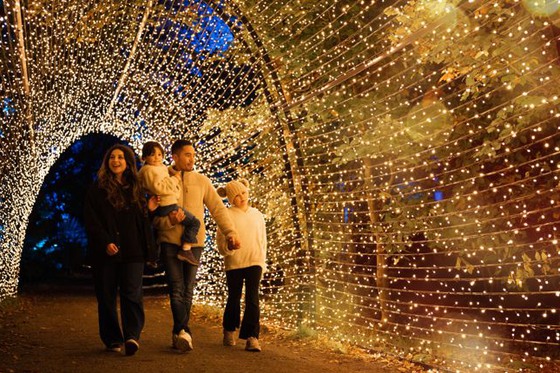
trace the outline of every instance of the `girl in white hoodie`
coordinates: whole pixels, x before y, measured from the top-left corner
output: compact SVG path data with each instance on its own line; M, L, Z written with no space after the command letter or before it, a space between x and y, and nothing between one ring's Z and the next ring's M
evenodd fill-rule
M249 206L248 201L249 194L247 180L243 179L237 181L232 181L217 190L219 195L227 198L230 204L228 211L238 233L240 244L238 248L228 243L223 233L218 228L217 235L217 242L218 250L224 257L228 291L228 296L223 318L224 338L223 342L226 347L235 345L234 333L236 329L240 327L239 338L247 340L245 349L249 351L262 351L259 344L260 316L259 299L260 283L262 275L266 268L265 262L266 258L267 242L264 216L258 209ZM245 282L245 309L242 320L240 322L240 311L243 282Z

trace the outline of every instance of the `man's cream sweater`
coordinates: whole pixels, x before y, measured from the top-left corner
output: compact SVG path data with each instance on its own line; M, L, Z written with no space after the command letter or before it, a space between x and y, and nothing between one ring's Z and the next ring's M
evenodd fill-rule
M227 209L219 195L218 195L209 178L195 171L182 172L182 179L180 183L181 191L178 200L178 205L184 208L195 216L202 223L197 235L197 243L192 247L204 247L206 236L206 230L204 222L204 212L206 207L222 232L228 237L237 233L228 213ZM163 242L181 245L181 236L183 228L181 224L172 225L168 217L154 217L154 225L158 231L158 242Z

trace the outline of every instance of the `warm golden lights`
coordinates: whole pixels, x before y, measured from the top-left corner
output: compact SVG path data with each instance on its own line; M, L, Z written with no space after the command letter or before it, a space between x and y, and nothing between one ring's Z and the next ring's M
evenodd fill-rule
M0 56L0 157L0 298L16 294L20 256L27 220L44 177L61 153L80 137L97 131L114 135L138 148L150 138L168 146L180 136L198 141L199 168L218 184L236 176L250 179L253 203L266 214L270 243L269 272L265 278L263 316L285 327L311 327L333 338L453 371L549 369L558 362L560 285L558 266L560 254L560 14L558 0L489 1L241 0L236 1L162 0L98 1L4 0L1 19L2 49ZM197 290L197 300L221 305L225 291L221 262L210 239Z

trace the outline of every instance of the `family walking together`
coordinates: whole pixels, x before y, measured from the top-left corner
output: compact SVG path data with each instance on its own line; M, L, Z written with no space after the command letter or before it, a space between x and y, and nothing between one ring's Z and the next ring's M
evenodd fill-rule
M125 355L134 355L140 347L140 336L145 322L142 288L142 278L145 263L153 266L159 259L163 265L168 288L173 325L171 333L171 346L178 351L187 352L193 350L193 339L189 323L197 272L206 239L204 217L206 209L218 225L217 240L218 250L224 257L228 294L223 318L224 346L236 345L235 332L239 327L239 338L246 340L246 351L262 351L259 342L260 316L259 295L260 283L265 267L267 243L264 218L261 212L249 205L249 191L247 180L233 180L216 190L208 177L195 170L196 154L194 144L186 140L176 140L171 147L172 167L163 165L164 149L159 143L151 141L144 144L142 151L143 166L137 171L134 153L130 147L116 144L106 152L95 182L88 191L84 206L85 222L88 239L88 256L91 263L98 310L100 338L108 351L121 352L124 346ZM241 319L241 300L243 284L245 282L245 310ZM117 293L120 299L120 324L117 310ZM227 197L230 207L225 207L222 197Z

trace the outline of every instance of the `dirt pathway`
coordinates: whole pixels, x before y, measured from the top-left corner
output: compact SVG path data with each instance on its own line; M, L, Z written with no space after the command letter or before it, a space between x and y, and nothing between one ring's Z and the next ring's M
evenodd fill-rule
M244 341L239 341L236 346L228 348L221 345L221 327L217 316L211 316L202 308L195 308L192 325L195 349L191 352L183 354L170 348L171 319L166 295L145 296L146 323L138 353L132 357L104 351L98 336L97 325L96 304L93 295L73 295L43 292L39 295L22 295L14 305L0 310L0 372L150 372L270 372L350 372L354 373L363 372L375 373L414 371L379 359L359 357L352 354L343 354L296 340L289 339L275 332L264 330L260 338L263 348L261 353L244 352Z

